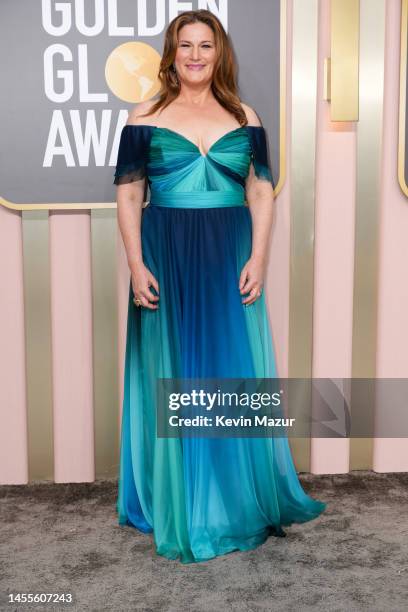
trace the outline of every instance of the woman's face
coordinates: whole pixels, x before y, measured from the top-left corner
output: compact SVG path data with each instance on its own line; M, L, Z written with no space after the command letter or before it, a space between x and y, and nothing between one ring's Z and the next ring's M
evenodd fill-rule
M198 22L183 26L178 33L178 45L175 60L175 66L180 82L193 85L211 82L216 58L216 51L213 30L204 23Z

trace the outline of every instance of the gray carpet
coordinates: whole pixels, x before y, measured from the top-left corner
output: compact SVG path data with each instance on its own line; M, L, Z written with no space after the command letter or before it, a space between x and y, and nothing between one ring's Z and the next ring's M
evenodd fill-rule
M0 486L0 610L31 610L126 611L131 610L181 612L218 611L342 611L399 612L408 608L408 473L378 474L360 471L344 475L324 476L299 475L305 490L313 496L329 503L326 512L314 521L285 528L286 538L271 537L257 549L247 552L236 552L202 563L185 565L155 555L152 536L117 524L115 509L117 483L113 480L84 484L33 483L27 486ZM72 592L76 601L70 605L52 605L8 604L8 593Z

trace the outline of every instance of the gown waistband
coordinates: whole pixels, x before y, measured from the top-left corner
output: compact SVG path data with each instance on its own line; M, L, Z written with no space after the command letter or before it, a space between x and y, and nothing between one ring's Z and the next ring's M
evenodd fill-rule
M223 190L213 191L197 191L186 192L164 191L158 191L151 189L149 205L153 205L177 208L207 208L245 206L245 198L243 192L239 192Z

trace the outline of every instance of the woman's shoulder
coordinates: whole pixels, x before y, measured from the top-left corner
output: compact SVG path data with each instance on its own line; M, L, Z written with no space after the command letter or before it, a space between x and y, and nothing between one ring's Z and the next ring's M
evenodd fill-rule
M129 112L128 119L126 125L146 125L153 124L154 120L154 116L152 115L148 116L149 112L157 100L151 98L150 100L144 101L138 104L131 108Z
M241 101L241 105L246 115L246 116L248 123L247 125L250 127L261 127L262 123L259 117L254 109L250 106L242 102Z

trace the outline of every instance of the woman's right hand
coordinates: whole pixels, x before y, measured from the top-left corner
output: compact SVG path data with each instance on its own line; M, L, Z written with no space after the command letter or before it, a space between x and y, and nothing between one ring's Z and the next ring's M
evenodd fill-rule
M141 306L151 309L158 309L158 304L159 296L154 294L149 288L151 285L159 294L159 286L157 280L147 267L143 263L133 268L131 275L131 280L134 296L134 300L141 300Z

